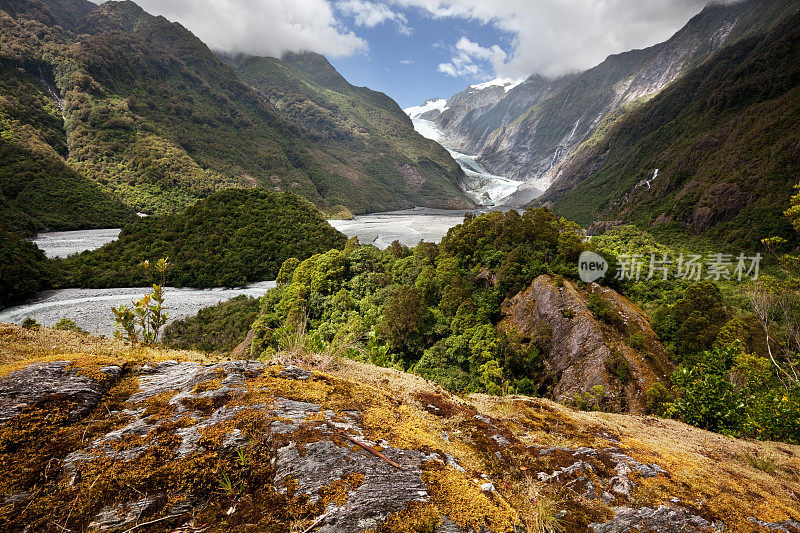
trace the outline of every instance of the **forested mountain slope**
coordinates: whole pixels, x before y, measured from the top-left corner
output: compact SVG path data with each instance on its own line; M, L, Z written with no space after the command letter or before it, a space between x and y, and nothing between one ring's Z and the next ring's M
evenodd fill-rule
M534 182L542 191L559 175L564 163L577 148L619 115L647 100L720 49L750 35L762 34L800 7L797 2L789 0L747 0L728 4L710 4L667 41L642 50L634 50L611 56L597 66L582 73L555 79L532 77L506 92L499 87L489 87L479 91L471 87L447 100L447 109L436 116L424 117L434 120L451 147L477 156L480 163L491 173Z
M692 230L733 243L752 245L775 233L789 238L791 230L781 213L787 207L800 170L800 14L789 17L766 36L752 36L722 50L647 103L625 115L596 142L587 144L572 160L561 177L541 200L554 202L555 210L584 224L603 219L607 225L627 221L645 225L675 223L689 226Z
M80 197L94 207L94 219L86 221L60 208L58 223L37 217L55 212L49 204L31 215L33 222L6 208L1 216L29 229L118 224L135 210L153 214L177 211L217 190L234 187L259 187L300 193L324 209L340 203L357 212L427 205L442 207L463 207L471 205L457 185L462 172L448 154L420 137L407 121L393 129L395 139L382 140L375 121L397 114L389 97L340 82L362 96L357 119L346 105L328 109L334 122L360 122L361 129L376 129L376 135L367 142L361 136L328 136L321 124L306 123L276 107L265 94L239 79L235 72L184 27L150 15L131 2L108 2L99 6L75 0L39 2L0 2L0 33L3 45L0 55L0 71L9 118L3 122L4 140L22 138L26 151L43 142L52 166L65 176L55 197L64 205L65 191L81 191ZM52 171L34 167L45 164L26 153L5 146L7 166L32 166L26 188L44 196L37 181ZM7 175L0 182L4 205L14 206L21 188ZM19 117L33 116L35 138Z

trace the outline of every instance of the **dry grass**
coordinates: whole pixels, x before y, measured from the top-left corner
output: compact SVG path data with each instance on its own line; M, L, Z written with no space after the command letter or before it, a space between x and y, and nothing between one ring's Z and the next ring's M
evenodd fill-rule
M199 352L175 350L160 346L146 347L142 345L135 345L119 340L45 328L35 329L27 329L11 324L0 324L0 375L4 375L18 366L25 366L31 362L63 359L78 354L111 357L127 361L158 361L167 360L196 361L206 363L218 362L221 358Z
M514 488L514 496L510 502L517 510L524 525L527 533L558 533L566 530L558 518L558 509L551 497L545 494L543 484L537 481L531 475L526 475Z
M325 372L338 368L347 354L359 349L358 341L354 336L345 334L335 336L331 342L326 342L317 335L307 331L307 320L303 319L297 326L295 330L284 334L280 339L281 350L271 357L270 362L284 366L292 365L311 370L311 369Z

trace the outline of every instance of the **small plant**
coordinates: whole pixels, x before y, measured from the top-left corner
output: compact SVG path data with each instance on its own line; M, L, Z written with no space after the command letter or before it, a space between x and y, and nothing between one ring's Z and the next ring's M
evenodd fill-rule
M22 322L21 327L31 330L38 330L41 326L36 320L30 317L28 317Z
M304 316L295 327L287 326L277 331L279 350L268 359L274 363L282 365L293 365L308 368L314 368L323 371L336 367L340 359L354 351L360 351L356 336L347 332L338 332L330 342L326 341L319 331L307 331L307 317Z
M649 414L655 414L660 416L664 416L668 407L668 405L672 400L670 393L664 385L660 383L656 383L645 392L645 405L646 409Z
M585 393L576 395L570 403L576 408L582 411L600 411L605 398L605 388L601 385L597 385Z
M544 494L542 484L526 474L520 482L519 489L514 496L514 502L519 510L521 518L528 533L557 533L566 530L557 515L557 509L550 497Z
M70 331L79 333L83 334L87 334L87 332L81 328L72 320L68 318L61 318L53 327L53 329L65 331Z
M747 463L754 468L762 471L768 474L773 474L776 470L777 464L777 459L774 454L767 452L760 453L757 451L752 452L754 453L744 455L744 458Z
M221 472L218 477L217 480L221 490L226 496L232 497L237 495L241 488L239 484L234 484L230 478L225 472Z
M605 368L610 375L615 377L620 381L624 383L628 380L630 373L630 365L625 357L620 352L616 351L610 357L604 361Z
M590 312L598 319L602 320L608 317L610 311L608 303L604 300L597 294L591 294L588 299L587 306Z
M562 316L565 318L570 319L574 317L574 312L572 309L566 308L562 310Z
M112 308L116 327L115 336L134 343L141 342L152 345L158 342L161 330L166 323L169 315L164 309L163 289L166 273L170 266L169 258L161 258L156 263L156 270L160 277L160 284L153 284L152 292L144 295L140 300L133 302L133 309L123 304L116 308ZM145 261L140 264L146 269L150 269L150 261Z
M243 448L238 448L237 451L237 456L238 462L241 467L243 467L247 466L249 459L246 450Z
M636 332L631 335L628 340L628 344L630 347L640 351L645 347L645 338L643 332Z

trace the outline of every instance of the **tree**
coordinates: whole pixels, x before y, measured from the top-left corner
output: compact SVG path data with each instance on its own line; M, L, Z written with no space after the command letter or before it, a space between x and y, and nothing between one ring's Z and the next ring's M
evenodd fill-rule
M379 327L379 334L385 338L392 349L397 350L401 349L411 334L418 329L427 311L422 292L415 287L401 286L394 294L385 311Z

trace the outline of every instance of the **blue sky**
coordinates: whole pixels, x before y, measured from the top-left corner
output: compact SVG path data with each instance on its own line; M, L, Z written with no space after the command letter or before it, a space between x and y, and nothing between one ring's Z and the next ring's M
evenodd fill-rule
M552 77L590 68L611 54L648 46L666 40L703 8L707 0L224 0L135 0L147 11L181 23L215 50L278 57L289 51L312 51L325 54L349 82L385 92L406 108L432 97L448 97L469 85L497 77L518 79L534 73Z
M353 84L366 86L386 93L398 102L403 108L419 104L432 97L448 97L462 90L470 83L487 80L496 77L493 67L488 61L473 57L473 62L480 70L475 74L466 74L454 77L438 70L439 64L448 63L456 53L455 44L463 37L486 48L496 45L505 51L510 50L513 35L477 21L463 19L437 20L423 15L419 10L412 8L404 12L411 35L404 35L396 24L388 23L369 28L359 28L358 35L365 39L369 45L369 50L344 57L328 57L335 68Z

